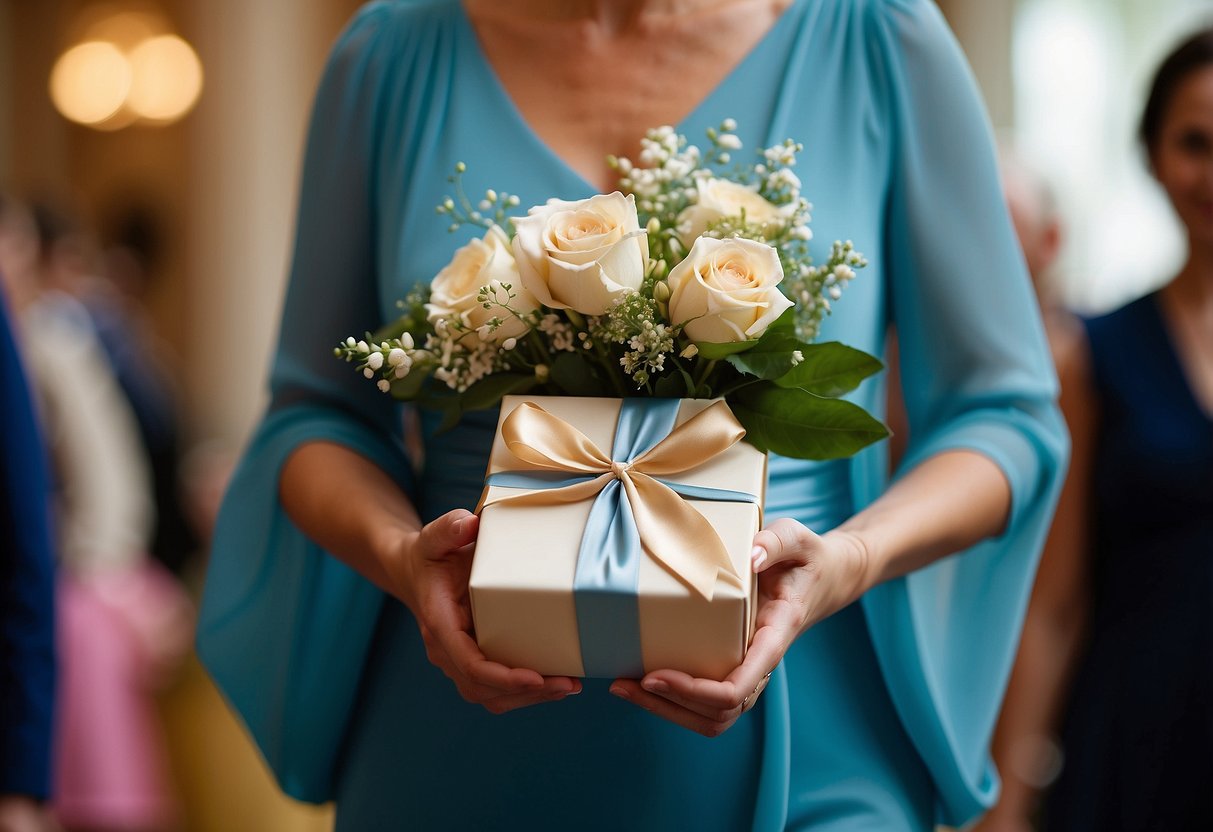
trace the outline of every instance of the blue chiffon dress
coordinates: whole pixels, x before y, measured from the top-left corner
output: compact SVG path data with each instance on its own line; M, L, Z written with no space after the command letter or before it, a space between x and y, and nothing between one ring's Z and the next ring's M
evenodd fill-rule
M899 327L912 438L906 466L947 449L974 449L1000 465L1013 491L1012 515L1002 536L879 587L797 640L755 708L722 737L710 741L609 696L606 680L589 680L581 696L497 717L467 703L428 661L410 612L309 542L283 513L276 499L278 470L291 450L309 439L339 442L376 461L408 490L426 519L476 502L497 415L469 416L447 434L423 418L425 456L417 474L401 447L399 408L330 353L336 341L390 318L409 286L431 279L473 232L448 233L433 208L448 192L447 174L464 160L471 193L492 187L518 194L524 206L595 192L530 130L496 79L458 2L376 3L364 8L337 44L318 93L305 162L294 264L272 381L272 406L246 453L222 512L202 612L199 651L290 795L309 800L337 799L337 829L492 829L927 830L938 820L960 824L993 801L998 783L986 753L1066 450L1051 367L1034 300L1001 197L990 137L969 72L936 7L921 0L796 0L753 50L677 128L693 140L728 116L752 150L793 137L806 144L798 172L813 203L817 259L835 238L852 238L871 261L838 302L821 335L879 354L889 322ZM823 532L875 498L886 485L886 454L877 446L852 459L827 464L772 458L766 517L792 516ZM885 392L874 380L852 398L881 413Z

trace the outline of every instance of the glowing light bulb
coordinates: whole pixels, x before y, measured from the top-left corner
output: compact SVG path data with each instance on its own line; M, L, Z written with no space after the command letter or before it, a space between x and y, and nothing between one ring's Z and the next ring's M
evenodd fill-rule
M160 35L142 41L130 51L129 57L133 78L125 104L133 111L145 119L162 124L174 121L185 115L197 101L203 86L203 73L201 64L194 50L180 37L173 35Z
M127 99L132 87L133 73L131 62L114 44L101 41L87 41L67 50L58 60L52 70L50 81L50 94L57 109L65 117L78 123L90 125L101 123L117 113Z

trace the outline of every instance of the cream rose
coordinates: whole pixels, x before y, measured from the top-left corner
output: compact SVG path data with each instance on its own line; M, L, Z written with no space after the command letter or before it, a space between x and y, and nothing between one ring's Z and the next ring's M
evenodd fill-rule
M645 271L647 246L637 218L634 198L617 192L573 202L554 199L530 209L528 216L514 220L516 231L513 248L523 284L538 301L549 308L568 309L587 315L600 315L607 311L616 297L640 287Z
M695 203L679 213L677 229L681 240L688 249L706 231L709 225L726 217L740 217L743 213L748 223L766 226L770 225L783 226L795 210L795 205L777 206L760 195L756 189L727 180L711 178L700 178L696 185L697 197Z
M509 307L522 314L538 308L537 302L521 283L517 266L510 250L508 238L501 229L494 227L481 240L474 240L458 250L449 264L441 270L431 283L431 297L427 306L428 320L433 323L440 319L458 318L469 328L476 330L487 325L492 318L499 317L504 321L489 337L496 342L523 335L528 330L527 323L498 306L485 309L478 297L481 288L488 285L509 284L515 297L508 301ZM497 291L497 300L506 303L507 293L502 289ZM477 337L469 334L463 338Z
M699 342L726 343L756 339L792 304L777 287L784 277L777 250L769 245L741 238L717 239L700 236L685 259L670 272L668 279L670 290L669 310L671 321L676 324L685 323L684 331L691 340Z

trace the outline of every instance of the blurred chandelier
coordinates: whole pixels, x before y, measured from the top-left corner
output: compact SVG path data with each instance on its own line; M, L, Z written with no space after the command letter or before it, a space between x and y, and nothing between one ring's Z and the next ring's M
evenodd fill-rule
M127 4L95 6L77 23L74 44L65 50L56 61L49 78L49 92L56 109L68 120L107 132L136 124L159 126L170 124L185 116L196 103L203 87L203 70L197 55L189 44L173 32L163 16L152 10Z

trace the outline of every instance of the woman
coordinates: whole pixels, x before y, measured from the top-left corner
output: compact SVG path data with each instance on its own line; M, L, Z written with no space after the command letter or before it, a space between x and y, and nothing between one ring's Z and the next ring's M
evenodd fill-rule
M338 829L471 828L930 829L937 818L959 823L979 811L997 789L984 751L1064 450L1046 349L1001 198L988 134L968 72L935 7L920 0L578 4L474 1L370 6L336 47L318 97L306 163L295 264L273 381L274 403L235 480L220 525L205 606L201 650L292 795L338 800ZM606 154L633 155L645 128L667 122L693 137L726 118L735 118L748 147L768 146L791 135L807 143L800 172L814 199L817 239L855 238L874 264L838 304L822 335L878 352L890 313L901 330L915 439L900 482L884 494L881 451L830 464L772 459L766 513L779 519L754 542L763 595L755 641L744 664L722 683L660 671L636 681L548 678L487 662L472 641L464 590L477 521L465 511L477 499L496 416L469 417L444 435L424 412L425 464L417 476L389 436L399 434L396 408L331 357L330 343L391 314L393 300L436 273L459 243L434 213L456 161L531 204L613 189ZM874 410L881 392L872 384L856 400ZM254 649L251 633L290 648Z
M1031 628L1043 635L1022 648L1015 672L1036 676L1036 684L1012 685L1006 712L1038 716L999 726L1008 747L1029 745L1053 733L1069 697L1063 740L1064 768L1045 808L1045 826L1059 830L1206 829L1212 827L1213 721L1208 702L1213 701L1213 619L1210 615L1213 539L1213 29L1205 29L1182 43L1161 64L1150 91L1138 133L1150 166L1186 231L1189 254L1181 270L1168 285L1111 313L1086 322L1084 349L1075 353L1073 380L1063 377L1074 410L1096 425L1080 456L1077 427L1075 463L1067 488L1075 499L1063 499L1043 564L1057 580L1038 586L1031 615L1053 624ZM1020 786L997 809L983 829L1029 829L1035 794ZM1078 643L1080 659L1067 662Z

